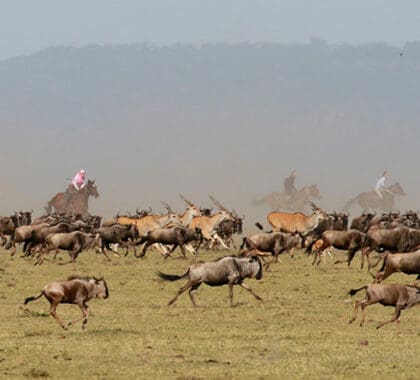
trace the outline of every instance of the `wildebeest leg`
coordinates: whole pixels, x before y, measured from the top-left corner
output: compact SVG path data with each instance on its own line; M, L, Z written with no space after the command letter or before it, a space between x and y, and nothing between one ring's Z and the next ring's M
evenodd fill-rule
M139 257L144 257L146 253L147 248L154 243L150 241L147 241L144 245L141 253L137 256L136 255L137 259Z
M401 312L401 311L403 308L404 307L398 304L397 303L395 310L395 312L392 318L389 320L378 324L376 327L378 329L386 324L397 321L400 316Z
M363 300L355 302L354 307L354 314L352 318L351 318L349 322L350 324L356 320L357 318L358 310L360 306L363 302L366 302L366 299Z
M250 287L242 282L239 282L239 285L243 288L250 292L257 300L262 301L263 301L263 299L255 293L253 291Z
M61 320L56 312L56 310L57 306L61 303L59 302L61 301L54 299L51 300L50 315L51 315L55 318L63 329L67 330L67 327L65 326L63 321Z
M229 290L229 295L230 305L231 307L235 306L233 304L233 284L231 283L228 284Z
M201 284L202 283L197 283L193 285L189 291L189 295L192 302L194 306L197 306L197 304L196 304L194 296L196 291L199 287Z
M178 246L178 245L179 244L175 243L169 252L163 254L164 259L167 259L174 251ZM185 254L183 252L183 254L185 258Z
M349 268L351 263L351 262L353 259L356 253L356 248L352 248L348 250L348 257L347 261Z
M185 248L183 244L181 244L180 247L181 252L184 258L186 258L186 253Z
M68 322L67 327L71 326L71 325L76 323L83 319L83 321L82 328L84 329L87 322L87 320L89 313L89 307L83 301L82 303L78 304L78 305L82 312L82 317L78 319L73 320Z
M181 294L187 290L192 286L192 284L189 279L188 282L183 286L179 289L177 293L173 299L169 301L168 306L169 306L174 303ZM194 303L193 301L194 306L197 306Z
M366 317L365 308L368 306L376 303L380 301L378 300L371 300L367 299L367 300L362 301L360 305L362 312L362 318L360 324L361 327L365 322Z

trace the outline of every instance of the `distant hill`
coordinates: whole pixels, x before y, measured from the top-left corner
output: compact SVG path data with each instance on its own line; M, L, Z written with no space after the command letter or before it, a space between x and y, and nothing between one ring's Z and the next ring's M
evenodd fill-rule
M316 181L325 195L325 206L337 207L347 198L371 186L383 169L389 169L392 177L406 185L409 194L420 186L413 155L418 151L420 110L420 42L407 44L401 57L400 49L383 44L354 45L330 45L318 39L306 44L279 45L275 44L214 44L197 47L186 45L156 47L143 44L122 46L53 47L31 56L14 58L0 63L0 112L3 189L0 193L0 207L7 212L12 208L31 206L40 210L49 196L65 187L67 178L80 167L85 167L103 189L103 196L92 203L94 211L106 213L150 204L158 207L162 197L181 206L176 196L181 190L204 201L208 192L215 191L237 207L252 212L249 199L282 188L283 177L293 168L299 169L298 185Z

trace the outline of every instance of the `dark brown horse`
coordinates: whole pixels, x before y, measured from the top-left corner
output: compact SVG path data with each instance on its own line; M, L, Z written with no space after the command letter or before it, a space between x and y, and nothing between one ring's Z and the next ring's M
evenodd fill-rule
M344 211L348 211L353 205L358 204L362 208L364 212L374 211L379 210L385 212L391 211L394 207L394 199L397 194L402 196L406 195L401 185L397 182L395 184L388 186L383 194L383 199L379 198L375 191L363 192L358 195L354 198L350 199L344 206Z
M88 180L86 186L82 189L73 193L68 206L64 208L65 193L61 192L56 194L48 203L45 211L51 214L53 207L56 213L74 214L79 214L84 215L88 213L88 200L89 196L100 197L94 180Z
M284 192L274 192L267 195L260 200L254 202L255 205L260 205L265 204L269 205L272 210L281 210L298 211L302 211L305 205L305 202L309 201L312 198L317 199L321 199L321 194L316 184L305 186L298 191L293 198L289 195Z

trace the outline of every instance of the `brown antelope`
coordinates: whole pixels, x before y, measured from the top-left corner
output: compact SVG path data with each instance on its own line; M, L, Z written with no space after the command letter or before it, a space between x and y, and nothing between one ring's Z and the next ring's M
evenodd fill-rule
M123 216L115 218L118 224L135 224L141 237L147 236L148 232L166 225L177 220L177 215L173 210L169 208L167 214L163 215L148 215L144 217L140 218L132 218Z
M194 217L201 216L201 212L199 208L193 203L187 199L181 194L179 194L180 198L183 200L187 207L183 214L178 216L178 222L184 226L185 227L189 227Z
M306 235L317 227L320 221L327 218L326 214L323 210L319 208L312 202L306 202L312 207L313 213L308 216L304 214L300 213L272 212L267 215L267 221L272 227L274 231L277 231L289 233L298 233L302 236Z
M210 199L213 201L220 211L215 214L211 216L199 216L195 217L189 227L192 229L200 228L202 232L203 238L210 241L210 247L213 246L216 241L220 243L224 249L229 249L225 243L218 235L216 231L216 227L224 220L234 220L234 219L230 211L229 211L219 202L213 197L209 195Z

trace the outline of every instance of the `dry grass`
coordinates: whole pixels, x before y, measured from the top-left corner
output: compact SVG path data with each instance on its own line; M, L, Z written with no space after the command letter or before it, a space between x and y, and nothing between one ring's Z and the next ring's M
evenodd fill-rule
M396 378L415 379L420 377L420 309L403 310L400 332L394 323L376 331L376 322L389 318L394 310L377 305L367 308L367 324L361 328L357 324L349 325L353 301L347 294L349 289L371 282L370 275L358 269L359 263L356 259L351 270L344 265L334 266L330 259L313 269L310 258L298 253L295 259L284 257L260 281L250 280L245 281L265 300L261 304L243 289L234 287L235 308L228 307L227 287L211 288L204 285L197 291L198 309L193 307L186 293L169 309L166 304L184 282L164 283L158 280L154 272L182 273L190 262L176 258L164 261L154 252L150 251L145 259L113 258L111 264L102 257L91 252L81 254L78 265L70 266L47 262L40 267L33 267L33 260L16 257L12 260L6 251L0 251L0 377L45 378L80 378L99 379L122 378L163 378L188 379L229 378L265 379L276 378ZM48 302L43 298L23 307L23 298L36 294L48 281L66 278L71 273L104 275L110 287L110 299L90 301L91 315L85 332L78 324L65 331L48 315ZM66 321L79 315L78 306L60 305L58 312ZM407 282L415 278L395 274L385 282ZM223 253L202 252L200 259L209 260ZM365 296L363 292L354 298L359 299Z

